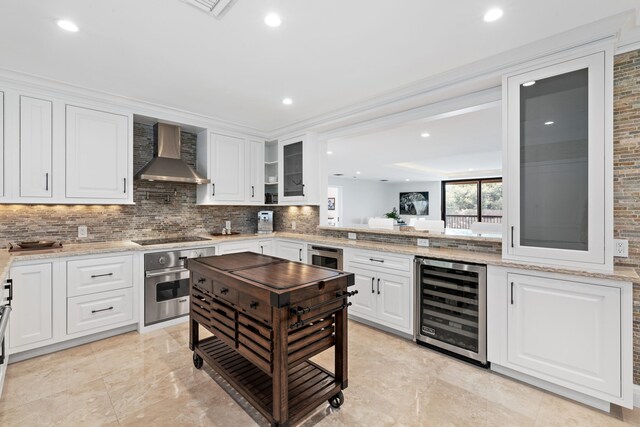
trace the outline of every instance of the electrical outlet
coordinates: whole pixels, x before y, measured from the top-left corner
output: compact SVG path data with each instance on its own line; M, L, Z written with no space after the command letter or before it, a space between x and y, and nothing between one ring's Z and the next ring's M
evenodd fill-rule
M356 240L357 237L356 233L349 232L348 235L348 239Z
M227 230L231 230L231 222L232 221L228 220L226 221L225 222L225 227Z
M82 225L84 226L78 226L78 237L81 238L86 238L88 235L88 231L87 226Z
M429 247L429 241L428 239L424 239L418 238L416 243L418 247L419 246L424 247Z
M614 242L614 256L617 257L622 257L626 258L629 256L628 253L628 240L622 239L615 239Z
M291 224L291 228L292 230L296 230L296 221L292 221Z

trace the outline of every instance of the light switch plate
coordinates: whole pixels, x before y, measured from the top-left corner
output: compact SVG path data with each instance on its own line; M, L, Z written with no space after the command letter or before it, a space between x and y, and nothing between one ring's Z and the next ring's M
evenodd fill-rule
M88 231L87 226L86 226L83 225L78 227L78 237L81 238L86 238L88 235Z
M349 232L348 235L348 239L356 240L357 237L356 233Z
M292 230L296 230L296 221L292 221L291 224L291 228Z
M624 239L615 239L614 242L614 256L617 257L621 257L628 258L628 240Z
M424 239L418 238L416 243L418 247L419 246L424 247L429 247L429 241L428 239Z
M225 222L225 227L227 230L231 230L231 222L232 221L228 220L226 221Z

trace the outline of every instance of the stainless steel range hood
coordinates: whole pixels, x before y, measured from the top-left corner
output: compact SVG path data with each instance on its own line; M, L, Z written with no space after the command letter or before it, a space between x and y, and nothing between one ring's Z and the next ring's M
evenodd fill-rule
M154 158L148 163L135 175L135 179L151 181L158 181L201 184L209 183L211 181L180 159L180 126L158 123L153 126L154 136Z

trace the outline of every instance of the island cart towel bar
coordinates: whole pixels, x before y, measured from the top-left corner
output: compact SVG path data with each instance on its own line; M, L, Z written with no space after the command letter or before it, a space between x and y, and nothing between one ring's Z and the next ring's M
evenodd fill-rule
M347 299L358 291L349 292L347 288L355 283L353 274L317 266L308 265L268 256L246 252L235 254L191 259L186 262L191 273L190 348L193 352L194 365L200 369L206 361L252 405L275 426L286 426L301 420L326 400L334 407L340 407L344 400L342 390L346 388L348 380L347 353ZM335 349L335 369L334 374L308 359L331 347ZM200 341L199 324L215 335Z

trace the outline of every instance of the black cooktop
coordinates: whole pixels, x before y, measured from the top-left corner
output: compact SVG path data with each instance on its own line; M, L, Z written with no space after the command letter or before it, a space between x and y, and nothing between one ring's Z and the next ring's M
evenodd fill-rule
M183 237L174 237L154 239L142 240L134 240L133 242L142 246L163 244L178 243L193 242L211 240L203 237L195 236L185 236Z

